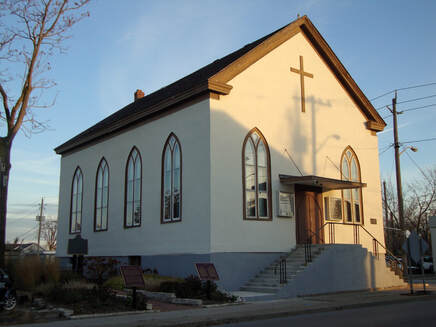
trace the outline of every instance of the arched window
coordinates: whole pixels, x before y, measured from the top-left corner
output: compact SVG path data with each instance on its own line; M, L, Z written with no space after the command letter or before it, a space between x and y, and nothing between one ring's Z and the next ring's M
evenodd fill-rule
M161 204L161 222L164 223L180 221L182 216L182 178L181 174L182 164L182 156L180 143L175 134L171 133L168 138L163 148L162 161L162 181Z
M362 198L362 193L361 188L355 188L353 189L343 189L342 194L343 218L345 222L352 223L362 223L363 219ZM361 182L361 178L360 167L358 159L355 153L351 147L347 147L344 151L341 158L341 176L343 180L351 181L356 182Z
M142 166L141 157L136 147L133 147L129 155L126 167L125 196L125 212L124 227L136 227L141 225L141 211L142 205L141 201L142 187Z
M73 178L71 196L71 200L70 223L70 233L81 233L82 213L83 187L83 176L80 167L77 167L74 174Z
M248 134L244 141L242 150L243 158L242 162L243 168L243 195L244 207L243 215L244 219L259 219L263 220L272 218L271 186L270 165L270 154L267 142L262 134L257 128L253 128Z
M95 190L95 201L94 224L94 231L102 231L107 230L108 218L108 211L109 189L109 168L105 159L103 158L100 162L97 170Z

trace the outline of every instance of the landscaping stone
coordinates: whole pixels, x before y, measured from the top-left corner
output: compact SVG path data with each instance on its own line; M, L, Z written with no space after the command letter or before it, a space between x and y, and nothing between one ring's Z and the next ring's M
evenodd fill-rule
M69 318L73 315L74 311L70 309L64 308L57 308L57 310L60 316L62 317Z
M32 306L36 309L42 309L46 308L46 303L44 299L42 298L34 298L32 304Z
M144 290L138 290L137 292L142 294L146 296L147 298L159 300L164 301L170 301L176 297L174 293L158 292L152 292Z
M196 299L178 298L173 298L171 301L171 303L178 304L191 305L198 306L202 306L203 302L201 299Z

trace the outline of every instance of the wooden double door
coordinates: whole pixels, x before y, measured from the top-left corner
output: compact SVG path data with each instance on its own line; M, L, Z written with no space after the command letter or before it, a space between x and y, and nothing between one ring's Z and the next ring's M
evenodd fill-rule
M323 215L322 194L321 190L316 188L300 187L297 184L295 189L296 209L296 234L297 244L305 244L310 238L312 244L324 244L324 229L320 230L323 224Z

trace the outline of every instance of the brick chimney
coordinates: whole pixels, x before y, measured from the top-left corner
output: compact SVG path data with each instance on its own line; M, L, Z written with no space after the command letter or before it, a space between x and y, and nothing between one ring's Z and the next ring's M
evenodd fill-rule
M135 101L143 97L145 96L143 95L145 95L143 91L139 89L138 88L134 94L134 101Z

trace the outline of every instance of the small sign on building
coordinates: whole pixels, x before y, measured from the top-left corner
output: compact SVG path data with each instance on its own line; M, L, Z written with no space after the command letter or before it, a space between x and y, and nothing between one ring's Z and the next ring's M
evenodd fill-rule
M279 191L278 194L278 215L279 217L290 218L294 218L295 216L295 194L287 192Z

